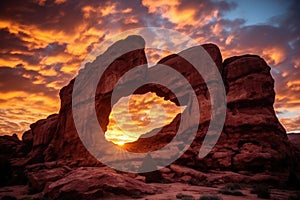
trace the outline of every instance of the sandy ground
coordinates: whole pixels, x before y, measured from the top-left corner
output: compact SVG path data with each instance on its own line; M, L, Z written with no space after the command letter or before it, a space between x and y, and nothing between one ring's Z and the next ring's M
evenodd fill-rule
M165 200L176 200L176 194L180 193L184 194L191 195L197 200L202 196L207 195L215 195L220 197L224 200L230 200L249 199L256 200L260 199L261 200L261 198L257 198L256 194L250 194L250 192L251 188L247 188L240 190L245 196L240 196L224 195L219 193L220 188L224 186L219 186L216 188L211 187L193 186L185 184L179 183L174 183L172 184L161 184L163 192L164 193L160 194L151 195L140 199L147 200L160 200L158 199ZM271 191L271 198L269 199L276 200L287 200L290 195L294 195L298 192L294 191L291 191L274 189L272 190Z
M161 190L156 194L143 197L137 197L133 199L149 200L177 200L176 195L179 193L186 195L191 195L197 200L202 196L207 195L215 195L220 197L224 200L241 200L246 199L257 200L261 199L254 194L250 194L251 188L246 188L239 190L246 196L240 196L224 195L219 193L220 188L224 186L213 187L193 186L181 183L163 184L154 183L149 185L154 185ZM27 199L32 199L39 196L39 194L31 195L27 195L28 190L28 186L12 186L8 187L4 187L0 188L0 200L4 196L8 195L9 196L14 196L18 199L26 198ZM289 196L297 194L297 191L292 191L275 189L271 189L271 198L269 199L276 200L288 200ZM132 199L134 197L116 196L108 198L105 199L115 200L119 199L126 200Z

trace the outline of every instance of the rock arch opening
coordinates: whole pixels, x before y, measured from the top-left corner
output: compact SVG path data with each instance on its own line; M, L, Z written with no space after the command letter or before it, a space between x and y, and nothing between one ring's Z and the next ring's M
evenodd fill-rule
M159 96L153 92L148 92L143 94L133 94L133 95L120 98L117 103L113 106L111 111L109 115L109 120L105 134L106 141L107 140L122 147L126 148L126 144L134 143L141 138L148 138L156 134L164 127L170 124L177 117L185 110L185 106L179 106L175 103L169 100L165 100L164 98Z

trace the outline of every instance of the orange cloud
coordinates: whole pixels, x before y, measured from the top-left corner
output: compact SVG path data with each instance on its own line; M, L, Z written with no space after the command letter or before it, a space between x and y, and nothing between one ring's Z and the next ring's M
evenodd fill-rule
M279 118L280 122L284 125L285 129L289 131L287 132L300 132L299 126L300 122L300 115L297 116L293 118L287 117L283 118Z
M165 0L157 0L153 1L149 0L143 0L142 3L144 6L148 8L150 13L155 13L161 15L161 17L168 19L170 22L174 23L177 29L181 29L185 27L184 26L188 25L195 26L196 23L198 27L199 26L204 25L204 24L209 22L213 19L218 18L219 13L218 9L209 10L209 14L207 11L206 13L202 15L198 15L201 10L203 13L205 3L197 2L199 3L194 3L191 5L185 6L185 2L178 0L171 1Z
M277 65L284 61L286 57L286 55L283 49L278 48L274 47L275 48L268 48L263 50L262 55L262 56L266 58L269 63L272 64Z
M57 112L58 108L57 100L40 94L31 94L24 92L10 92L8 93L0 93L0 133L5 134L11 134L16 133L20 135L27 130L28 130L31 123L43 118L45 118L50 114L48 113L53 113Z

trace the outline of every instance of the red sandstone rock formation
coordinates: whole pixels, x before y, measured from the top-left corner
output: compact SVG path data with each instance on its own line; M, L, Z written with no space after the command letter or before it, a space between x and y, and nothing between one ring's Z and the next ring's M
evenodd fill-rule
M196 72L192 65L177 55L172 55L162 59L159 63L172 67L184 75L191 84L201 102L201 116L197 138L183 157L187 166L205 166L209 168L243 170L258 170L283 168L289 157L288 143L284 128L280 124L274 112L273 106L275 94L273 89L274 81L270 74L270 68L262 58L252 55L247 55L229 58L221 64L222 58L218 47L212 44L202 45L215 62L222 75L227 91L227 115L224 130L217 144L213 150L204 160L198 160L196 155L210 119L210 105L209 94L202 78ZM28 158L41 157L34 162L41 162L62 159L81 160L86 164L97 163L83 146L78 136L72 117L72 91L74 79L60 91L61 105L59 114L50 116L31 125L31 131L33 143L32 150L29 154ZM124 41L120 41L112 46L92 63L88 63L85 68L91 76L95 76L95 67L105 67L104 60L114 54L116 50L129 44L140 49L121 56L110 65L104 73L96 92L96 108L101 127L105 130L108 123L108 117L111 110L110 101L112 89L122 75L127 71L135 67L147 63L143 49L144 41L137 36L131 36ZM170 139L176 132L176 127L181 117L178 116L158 134L161 139L154 138L142 139L127 145L128 150L142 149L148 146L153 146L155 140L160 147L169 140L161 140L164 136ZM148 85L139 89L136 93L155 92L159 95L178 103L174 94L159 85ZM176 81L162 73L154 73L159 71L159 66L148 69L146 67L134 78L139 79L147 79L147 74L158 76L162 75L165 80L172 82ZM197 47L192 52L197 58ZM182 96L186 95L183 90Z
M183 74L193 87L201 104L201 117L199 123L185 129L197 128L197 135L191 146L174 165L161 171L164 177L171 180L208 181L207 177L202 173L187 167L199 170L222 170L255 172L278 171L287 171L290 167L292 156L290 146L284 129L276 117L273 106L275 96L274 89L274 81L270 74L270 68L264 60L258 56L252 55L247 55L228 58L222 64L222 56L217 46L212 44L206 44L202 46L209 54L217 66L226 87L227 96L227 114L223 131L215 147L205 158L198 159L198 153L210 121L210 96L201 76L197 74L191 65L180 56L172 55L163 59L158 63L170 66ZM94 169L77 168L81 166L102 166L99 162L86 150L79 138L74 124L72 112L72 96L74 79L69 84L60 90L61 106L59 113L38 121L30 126L30 130L25 132L21 141L14 137L0 137L0 146L1 154L8 160L15 170L25 173L32 189L39 192L44 190L50 199L55 199L66 193L73 195L91 196L91 198L112 190L112 188L119 188L120 192L126 195L133 191L139 193L153 193L154 188L147 188L142 184L113 172L106 174L100 170ZM108 63L104 61L110 58L119 49L131 45L138 49L121 56L110 64L104 73L96 92L95 108L100 126L105 130L108 123L108 117L111 110L110 102L112 90L119 79L129 70L137 66L147 63L144 51L144 40L137 36L131 36L118 42L112 46L92 63L88 63L84 69L91 78L97 75L95 67L105 68ZM181 115L178 115L170 124L166 126L156 135L149 138L141 138L135 142L124 145L130 151L144 152L157 149L167 144L173 137L177 130ZM106 179L117 179L131 186L126 189L112 184L107 186L107 191L98 190L88 193L92 190L84 185L72 191L74 181L79 184L91 181L96 182L102 178ZM148 84L135 92L141 94L151 91L178 104L178 99L185 96L184 89L177 98L166 88L159 85ZM135 76L135 81L146 79L153 74L170 82L177 81L165 74L152 72L159 72L159 65L148 69L145 65ZM197 47L193 47L191 52L197 59ZM90 171L98 175L94 177L87 176ZM125 86L131 80L124 80ZM249 177L240 182L249 181ZM14 176L18 178L15 171L13 171ZM199 175L202 180L196 180ZM91 99L83 99L84 102ZM187 177L181 179L182 175ZM127 96L126 92L122 95Z

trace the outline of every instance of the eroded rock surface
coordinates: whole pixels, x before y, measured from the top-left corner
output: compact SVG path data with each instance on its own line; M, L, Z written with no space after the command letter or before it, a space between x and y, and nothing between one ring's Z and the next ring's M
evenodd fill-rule
M174 164L159 170L162 181L187 183L195 185L216 184L230 182L253 183L268 181L283 185L287 179L286 175L292 167L295 171L292 151L284 129L277 119L273 107L275 97L274 86L274 81L270 74L270 68L264 60L258 56L252 55L237 56L226 59L222 62L222 56L218 47L212 44L206 44L202 46L212 58L221 74L226 90L227 107L225 124L219 140L210 153L204 159L197 156L211 119L210 110L211 104L210 95L202 78L185 59L177 55L171 55L159 61L158 65L147 69L147 62L144 50L144 40L138 36L131 36L118 42L112 46L92 63L88 63L84 69L87 79L98 78L94 68L101 68L103 75L97 88L95 98L95 106L99 124L105 130L108 123L108 118L111 111L111 103L112 90L120 78L129 70L144 64L134 75L134 81L138 82L152 78L163 79L170 84L177 82L176 78L169 76L158 69L161 64L169 66L184 75L194 89L198 99L201 110L200 120L192 124L185 122L184 130L188 132L193 130L197 131L196 138L188 149ZM38 121L30 126L30 130L24 133L21 141L14 136L0 136L1 163L12 171L3 175L5 181L13 177L25 179L21 183L28 182L31 192L39 192L49 199L66 199L71 197L89 199L101 198L107 195L115 195L138 196L157 192L156 188L145 184L145 179L140 176L120 173L105 167L88 152L81 142L74 124L72 109L72 96L74 84L74 79L60 91L61 107L59 113ZM180 120L188 111L180 114L168 125L162 128L158 134L147 138L141 138L135 142L124 145L125 149L135 152L145 152L159 149L171 141L177 131ZM149 84L138 89L135 93L142 94L150 91L178 104L178 98L187 99L185 89L178 86L179 96L175 96L171 91L161 85ZM137 49L120 56L115 60L107 61L121 49L125 49L130 45ZM120 86L124 92L119 97L128 95L126 88L133 80L123 79ZM200 47L194 47L188 50L196 60ZM94 101L87 97L81 99L80 103ZM83 88L75 95L82 95L87 88ZM1 184L15 184L16 182L1 182ZM181 150L182 146L178 145L174 151ZM85 117L89 117L89 113L81 113ZM252 178L253 173L259 174ZM276 176L279 171L281 176Z

